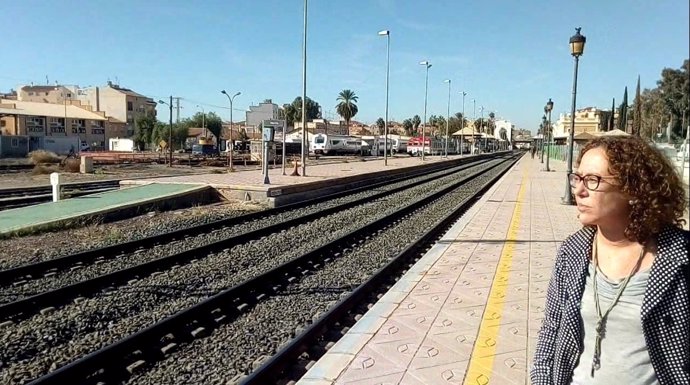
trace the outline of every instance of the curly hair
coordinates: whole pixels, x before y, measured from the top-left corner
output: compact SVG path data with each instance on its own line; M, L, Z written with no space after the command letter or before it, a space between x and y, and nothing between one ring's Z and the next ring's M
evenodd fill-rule
M631 198L630 222L625 231L625 235L628 239L642 243L657 235L665 226L674 226L681 227L686 222L682 217L687 206L686 193L681 178L669 160L649 143L636 136L626 136L624 137L601 137L590 141L582 149L577 159L578 166L584 154L588 151L595 148L602 148L607 156L609 164L609 171L621 185L621 190Z

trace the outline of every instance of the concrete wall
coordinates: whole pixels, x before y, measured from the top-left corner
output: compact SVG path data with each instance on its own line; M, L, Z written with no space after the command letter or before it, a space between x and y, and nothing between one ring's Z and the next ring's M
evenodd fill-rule
M0 136L0 157L9 158L23 158L27 156L29 151L29 138L26 136Z

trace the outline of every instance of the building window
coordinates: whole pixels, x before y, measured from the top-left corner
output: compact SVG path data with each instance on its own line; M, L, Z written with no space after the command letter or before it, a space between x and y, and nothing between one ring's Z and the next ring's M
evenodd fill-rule
M5 127L6 125L6 121L4 120L0 120L0 127Z
M19 147L19 142L18 138L12 138L11 141L11 147Z
M51 118L49 119L50 129L51 133L65 133L65 119L63 118Z
M127 111L133 111L133 103L130 101L128 101L127 104Z
M26 124L28 133L29 132L43 132L45 127L45 119L42 117L30 116L26 118Z

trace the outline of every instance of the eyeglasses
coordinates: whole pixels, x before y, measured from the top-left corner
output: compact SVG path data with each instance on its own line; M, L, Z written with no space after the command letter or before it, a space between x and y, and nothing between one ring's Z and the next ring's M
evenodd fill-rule
M613 176L602 176L590 174L582 175L575 173L569 173L568 176L569 183L572 189L577 187L578 182L583 182L585 188L591 191L596 191L598 188L602 180L616 178Z

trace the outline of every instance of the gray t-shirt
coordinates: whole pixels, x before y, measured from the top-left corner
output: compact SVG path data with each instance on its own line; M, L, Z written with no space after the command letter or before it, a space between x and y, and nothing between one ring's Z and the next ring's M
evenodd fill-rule
M605 328L605 335L601 342L601 366L591 377L591 372L595 341L595 327L598 317L595 306L592 281L594 266L590 263L581 305L581 313L584 325L584 349L575 368L571 385L608 385L615 384L638 385L658 385L659 383L653 368L643 334L641 319L641 307L649 276L649 270L639 272L632 277L617 303L609 314ZM599 291L600 308L603 314L608 308L619 289L622 281L617 282L610 280L599 270L597 274L597 283Z

